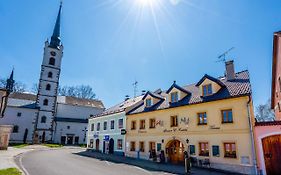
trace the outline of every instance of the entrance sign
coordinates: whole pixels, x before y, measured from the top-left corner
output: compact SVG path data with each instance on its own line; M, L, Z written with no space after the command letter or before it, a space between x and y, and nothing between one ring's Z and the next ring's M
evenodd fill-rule
M104 141L109 141L109 135L105 135L104 137Z
M127 133L126 130L127 129L121 129L121 135L125 135Z

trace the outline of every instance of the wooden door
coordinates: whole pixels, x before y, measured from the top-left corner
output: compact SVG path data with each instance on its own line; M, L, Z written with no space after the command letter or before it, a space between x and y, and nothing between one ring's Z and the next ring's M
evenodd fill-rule
M281 135L273 135L275 136L270 136L263 139L262 138L262 142L263 148L264 158L266 169L267 175L281 175Z
M176 140L174 141L173 141L169 144L168 151L168 156L171 162L172 163L176 164L180 163L184 161L184 149L183 145L180 141Z

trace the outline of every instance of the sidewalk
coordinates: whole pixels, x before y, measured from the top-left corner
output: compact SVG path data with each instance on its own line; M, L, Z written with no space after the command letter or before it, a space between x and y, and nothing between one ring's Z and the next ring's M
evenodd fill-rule
M185 174L184 167L184 166L169 164L162 164L154 162L147 160L132 158L122 156L103 154L98 152L84 151L85 152L81 152L77 153L78 155L96 158L97 159L109 161L117 163L122 163L136 166L152 171L162 171L171 173L176 174ZM214 171L210 169L204 169L192 167L191 174L210 175L221 175L228 174L230 173L226 173Z
M14 168L18 168L14 160L14 157L18 155L35 149L42 148L42 146L38 145L32 145L28 146L21 148L8 147L8 150L0 150L0 169Z

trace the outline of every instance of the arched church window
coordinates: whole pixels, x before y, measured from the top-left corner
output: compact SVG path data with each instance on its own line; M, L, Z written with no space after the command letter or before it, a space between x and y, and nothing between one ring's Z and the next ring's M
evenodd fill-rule
M55 58L51 57L49 60L49 64L51 65L55 65Z
M46 123L46 116L42 116L41 119L41 123Z
M53 73L52 72L48 72L48 78L52 78L53 77Z
M46 90L50 91L51 89L51 85L49 84L46 85Z
M18 133L19 127L18 125L14 125L13 129L13 133Z
M48 99L44 99L43 104L45 106L49 105L48 104Z

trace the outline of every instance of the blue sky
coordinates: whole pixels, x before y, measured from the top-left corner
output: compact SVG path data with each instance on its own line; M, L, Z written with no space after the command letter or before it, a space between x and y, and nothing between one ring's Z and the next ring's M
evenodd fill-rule
M143 90L168 89L175 79L179 85L184 85L197 82L206 73L216 77L224 74L224 64L216 62L217 56L232 47L236 47L227 57L234 58L236 71L248 69L250 72L255 105L263 103L270 97L271 77L272 42L273 32L281 30L281 0L247 0L150 0L155 1L152 6L143 4L137 0L65 0L63 5L62 18L62 41L65 47L60 81L60 85L71 85L88 84L93 87L98 97L108 107L122 101L127 94L133 97L133 88L132 83L137 80L139 93ZM44 41L51 36L59 5L59 0L8 0L0 2L0 50L1 56L0 77L7 77L14 65L15 69L15 79L24 83L30 87L38 82L43 53Z

